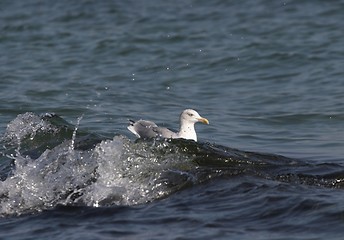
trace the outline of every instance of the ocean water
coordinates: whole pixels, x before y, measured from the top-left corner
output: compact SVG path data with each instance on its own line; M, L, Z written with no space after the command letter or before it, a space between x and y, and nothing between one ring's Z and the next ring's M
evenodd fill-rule
M343 43L344 1L325 1L271 1L267 0L245 1L54 1L29 0L0 2L0 217L0 239L280 239L342 239L344 232L344 161L343 157L344 137L344 50ZM159 139L137 139L127 129L128 119L147 119L172 129L178 129L180 111L186 108L193 108L210 121L210 125L196 124L198 141Z

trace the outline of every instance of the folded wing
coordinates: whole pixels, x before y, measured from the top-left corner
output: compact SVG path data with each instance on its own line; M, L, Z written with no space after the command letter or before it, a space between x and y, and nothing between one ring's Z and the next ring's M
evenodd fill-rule
M173 132L166 128L160 127L157 126L154 122L143 120L136 121L129 120L130 122L128 128L129 132L130 131L138 137L141 138L152 138L156 137L171 138L177 138L178 136L177 134Z

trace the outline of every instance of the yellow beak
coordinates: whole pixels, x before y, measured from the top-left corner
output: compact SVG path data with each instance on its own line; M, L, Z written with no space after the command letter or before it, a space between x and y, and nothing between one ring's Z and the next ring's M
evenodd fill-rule
M205 124L209 124L209 123L208 119L202 117L197 119L200 123L201 122Z

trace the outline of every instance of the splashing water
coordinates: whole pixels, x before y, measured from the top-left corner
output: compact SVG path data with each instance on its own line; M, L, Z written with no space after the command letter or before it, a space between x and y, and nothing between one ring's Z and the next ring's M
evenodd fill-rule
M167 187L171 183L165 176L176 174L186 174L181 171L175 173L173 169L180 164L186 165L185 158L169 149L170 154L157 154L157 151L168 148L168 142L149 142L133 143L124 136L116 136L111 140L103 140L93 148L86 150L79 150L75 149L78 127L82 117L80 117L73 132L71 140L66 140L51 149L47 149L37 158L33 158L20 152L21 148L17 147L16 154L13 158L15 167L11 172L10 176L0 183L0 215L17 214L39 211L53 207L59 204L64 204L93 206L130 205L144 203L165 196L176 189ZM28 136L32 137L32 145L35 145L35 137L38 131L42 131L42 125L47 132L51 131L55 134L59 132L55 126L50 127L49 123L30 113L28 114L20 115L10 123L4 138L17 139L19 147ZM22 123L29 119L33 121L29 126ZM22 129L25 125L27 129Z
M78 204L90 206L104 206L116 204L125 205L144 203L163 196L167 193L162 183L157 181L162 173L157 170L163 167L159 164L155 165L156 159L151 159L146 156L135 157L129 150L131 145L128 139L121 137L116 137L112 140L102 141L95 149L87 151L69 150L73 141L67 141L51 150L47 150L37 159L19 155L15 157L15 169L10 177L0 183L0 193L1 199L0 214L9 214L24 213L30 211L38 211L52 207L58 204ZM143 155L148 152L142 151Z
M31 140L31 141L35 138L37 134L42 133L56 133L59 129L55 126L46 121L42 117L38 116L31 112L26 112L28 113L20 114L13 120L7 125L7 128L2 140L12 144L17 144L17 149L20 150L22 142L26 139ZM44 116L50 116L48 113Z

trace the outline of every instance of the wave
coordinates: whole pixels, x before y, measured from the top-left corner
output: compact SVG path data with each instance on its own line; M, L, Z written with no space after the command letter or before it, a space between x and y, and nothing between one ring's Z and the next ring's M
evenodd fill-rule
M1 150L0 171L0 216L18 215L38 212L60 206L84 206L95 207L144 204L159 199L167 197L172 194L195 185L201 184L217 178L227 179L239 175L245 175L285 182L332 188L342 188L344 179L344 166L329 163L315 165L302 161L278 155L243 151L219 145L208 143L199 143L192 141L180 139L149 139L132 141L124 135L117 135L110 139L103 136L78 129L78 125L74 126L55 114L44 114L40 116L30 112L19 115L9 123L6 130L1 139L3 146Z

